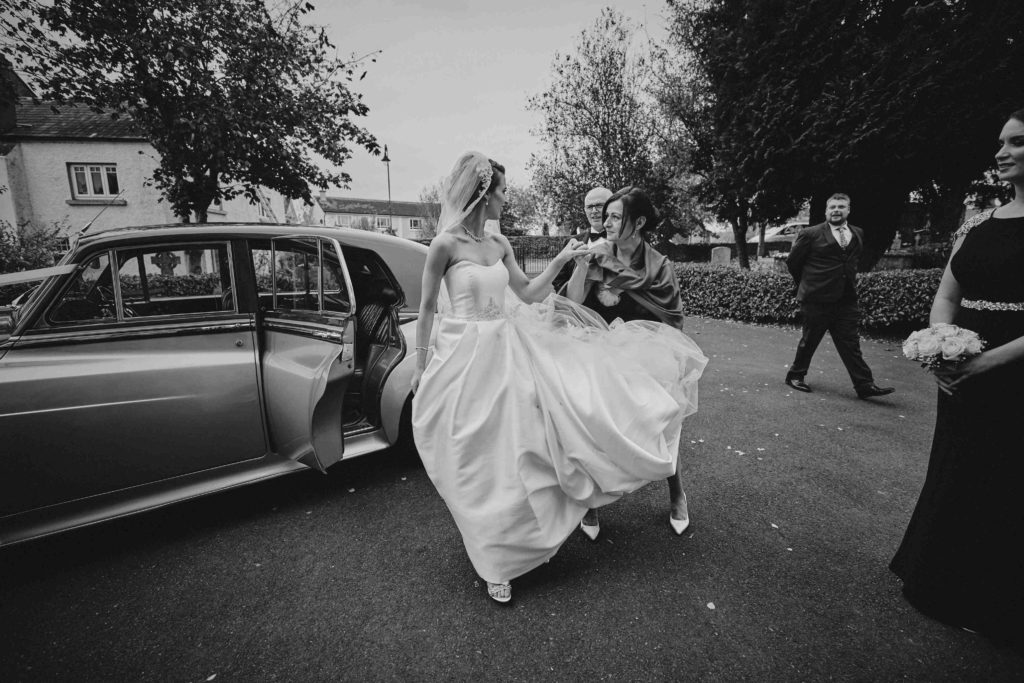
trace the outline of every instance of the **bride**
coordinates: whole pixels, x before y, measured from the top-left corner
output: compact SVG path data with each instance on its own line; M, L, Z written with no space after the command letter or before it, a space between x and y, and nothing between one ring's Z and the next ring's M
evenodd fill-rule
M500 603L511 600L511 580L550 560L590 508L600 507L652 481L665 478L676 471L681 422L697 410L697 382L707 361L696 344L677 329L650 321L609 325L588 309L552 293L551 282L565 264L588 250L572 240L533 281L519 269L507 237L483 230L486 220L499 220L505 200L505 168L477 152L461 155L444 186L444 199L437 229L426 259L417 332L417 367L413 377L413 434L426 471L451 512L476 572L486 581L489 596ZM437 313L441 280L445 283L451 305Z

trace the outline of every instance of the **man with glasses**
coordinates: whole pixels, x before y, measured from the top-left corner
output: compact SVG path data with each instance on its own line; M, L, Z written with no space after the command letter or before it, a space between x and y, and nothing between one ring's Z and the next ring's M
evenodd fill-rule
M588 225L572 237L591 246L605 240L605 231L603 225L603 207L613 192L603 187L595 187L586 194L584 201L584 209ZM570 261L559 273L553 281L553 286L556 292L560 292L564 284L568 281L574 267L574 262Z

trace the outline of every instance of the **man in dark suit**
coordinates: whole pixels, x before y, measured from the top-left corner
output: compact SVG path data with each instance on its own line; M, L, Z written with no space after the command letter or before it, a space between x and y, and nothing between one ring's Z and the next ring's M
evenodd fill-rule
M787 260L787 266L797 285L797 296L803 316L803 329L795 357L786 376L785 383L798 391L811 392L805 378L813 355L826 331L830 334L841 359L849 374L858 397L862 399L891 394L895 389L877 387L860 350L858 328L860 314L857 301L856 282L857 263L863 248L863 231L847 223L851 198L838 192L830 197L826 206L827 222L806 228L800 232L794 242Z
M584 209L588 224L585 228L569 239L575 239L588 244L597 244L605 239L605 231L603 225L603 206L611 196L613 192L603 187L595 187L586 194L584 201ZM575 261L569 261L555 278L552 284L554 291L559 292L570 277L575 265Z

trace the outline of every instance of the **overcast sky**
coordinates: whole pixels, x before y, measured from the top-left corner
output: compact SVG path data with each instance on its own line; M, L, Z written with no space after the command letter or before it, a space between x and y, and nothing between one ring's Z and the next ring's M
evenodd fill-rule
M334 2L313 0L318 6L310 21L325 26L343 55L383 51L368 67L368 75L354 86L370 109L370 115L358 120L389 149L392 200L418 201L421 189L445 176L463 150L478 150L504 164L513 183L527 184L530 179L525 165L539 144L529 131L539 125L537 114L525 111L528 97L542 92L551 81L551 65L556 52L573 53L580 32L594 23L603 7L613 6L659 39L664 35L663 0L613 0L604 3L581 0L511 0L505 3L435 0L429 3L409 0L361 0ZM387 199L387 174L381 159L357 150L352 160L343 167L352 177L350 190L330 190L329 195Z

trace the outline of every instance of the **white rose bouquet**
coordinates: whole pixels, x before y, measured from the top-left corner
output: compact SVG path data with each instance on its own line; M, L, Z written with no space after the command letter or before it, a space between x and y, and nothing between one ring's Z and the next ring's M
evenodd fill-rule
M921 362L924 367L934 369L944 366L955 365L982 352L985 343L976 332L947 323L938 323L927 328L913 332L903 344L903 355L909 359Z

